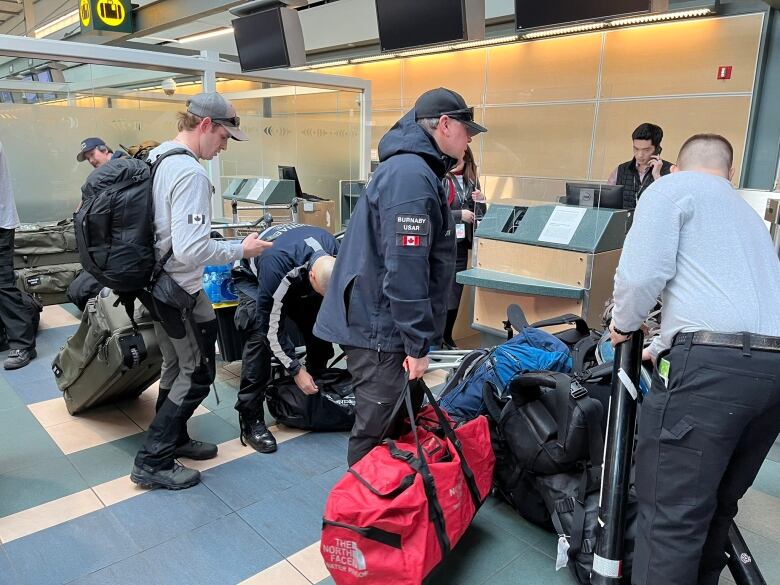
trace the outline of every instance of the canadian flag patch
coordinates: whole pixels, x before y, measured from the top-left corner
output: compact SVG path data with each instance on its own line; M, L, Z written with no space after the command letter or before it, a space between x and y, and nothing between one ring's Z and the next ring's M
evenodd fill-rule
M202 214L189 214L187 219L188 224L192 224L205 225L206 221L206 216Z
M421 246L421 240L420 236L414 235L405 235L401 237L401 246Z

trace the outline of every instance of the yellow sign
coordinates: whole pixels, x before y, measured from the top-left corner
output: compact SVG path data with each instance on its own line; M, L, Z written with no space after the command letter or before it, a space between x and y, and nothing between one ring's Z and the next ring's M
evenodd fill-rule
M81 23L84 28L89 27L91 20L91 13L90 0L80 0L79 11Z
M124 22L127 15L127 11L120 0L97 0L96 9L97 17L109 27L118 27Z

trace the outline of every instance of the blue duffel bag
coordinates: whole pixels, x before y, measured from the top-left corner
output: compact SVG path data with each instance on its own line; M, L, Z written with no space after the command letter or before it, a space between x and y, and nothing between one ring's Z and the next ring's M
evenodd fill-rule
M572 359L568 347L559 339L543 330L531 327L524 327L516 335L504 343L489 350L479 349L467 354L446 384L439 397L439 404L457 422L468 420L486 412L483 397L483 386L487 380L504 395L509 381L516 374L542 370L566 373L570 373L572 369Z

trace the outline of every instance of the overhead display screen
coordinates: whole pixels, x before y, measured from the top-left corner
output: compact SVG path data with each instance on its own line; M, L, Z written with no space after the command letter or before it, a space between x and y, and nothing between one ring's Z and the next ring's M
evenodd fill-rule
M572 23L573 22L647 12L651 10L651 0L515 0L516 27L518 30Z
M428 45L465 40L466 30L463 0L376 0L376 8L381 50L385 52Z

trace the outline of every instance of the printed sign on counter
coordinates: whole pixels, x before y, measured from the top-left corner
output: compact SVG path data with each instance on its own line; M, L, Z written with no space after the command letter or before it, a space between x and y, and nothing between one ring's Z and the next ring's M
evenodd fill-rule
M539 241L568 245L571 241L587 210L585 207L561 206L556 206L546 224L539 237Z

